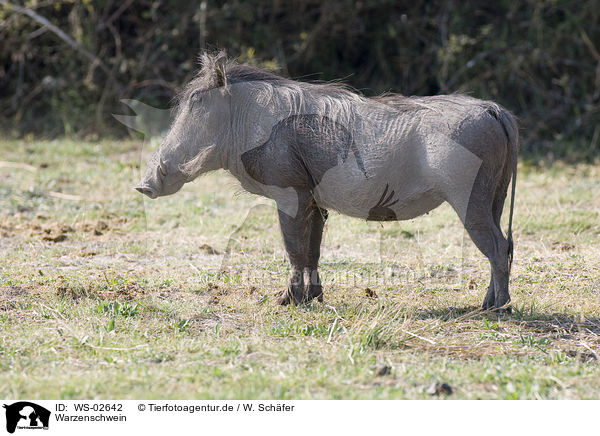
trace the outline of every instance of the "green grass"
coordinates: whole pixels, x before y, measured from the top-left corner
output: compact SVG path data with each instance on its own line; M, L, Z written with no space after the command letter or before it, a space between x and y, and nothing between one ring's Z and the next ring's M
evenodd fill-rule
M516 244L511 287L514 313L503 316L478 311L490 277L488 263L472 244L453 212L446 205L419 219L398 223L370 223L330 213L323 242L321 273L325 288L325 303L299 307L276 307L274 296L284 288L288 267L272 203L242 192L234 180L223 172L212 173L189 185L176 195L149 202L132 189L140 176L141 144L134 142L83 143L65 140L46 142L0 142L0 396L7 398L316 398L320 399L431 398L425 391L432 382L446 382L454 388L453 399L600 398L600 165L523 167L519 176L515 221ZM392 367L390 375L375 375L380 364Z

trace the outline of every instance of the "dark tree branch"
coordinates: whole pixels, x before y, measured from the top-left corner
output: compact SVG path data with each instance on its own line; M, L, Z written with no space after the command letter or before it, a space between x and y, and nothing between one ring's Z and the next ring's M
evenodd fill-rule
M97 56L79 44L68 35L44 17L30 9L9 3L5 0L0 0L0 5L4 5L16 12L23 14L31 18L35 21L49 30L70 46L92 62L97 64L118 88L122 88L114 78L110 68Z
M113 21L117 19L126 9L130 7L134 0L127 0L120 6L118 10L113 13L106 21L102 22L97 25L96 30L101 30L105 27L111 25Z

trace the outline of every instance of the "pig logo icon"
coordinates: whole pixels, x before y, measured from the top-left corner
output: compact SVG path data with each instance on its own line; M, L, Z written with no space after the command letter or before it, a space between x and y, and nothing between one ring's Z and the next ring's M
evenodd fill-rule
M7 405L2 405L6 410L6 428L9 433L14 433L17 428L22 429L48 429L51 412L45 408L34 403L22 401Z

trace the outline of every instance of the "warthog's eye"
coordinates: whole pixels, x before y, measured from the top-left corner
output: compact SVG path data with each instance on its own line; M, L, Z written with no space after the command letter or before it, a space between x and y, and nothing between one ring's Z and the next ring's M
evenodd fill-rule
M190 96L189 100L189 104L190 110L192 110L194 106L194 104L199 103L201 103L202 99L202 91L200 90L195 90Z

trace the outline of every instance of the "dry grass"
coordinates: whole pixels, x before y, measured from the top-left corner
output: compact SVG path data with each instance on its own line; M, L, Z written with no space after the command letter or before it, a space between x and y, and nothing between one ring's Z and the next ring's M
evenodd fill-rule
M516 250L511 292L515 310L509 317L478 311L490 276L486 260L473 246L448 206L413 221L381 225L330 214L323 243L322 274L326 291L324 304L284 308L273 305L274 295L283 288L288 268L272 204L243 193L227 175L215 172L173 196L149 203L131 189L139 174L136 143L81 144L66 141L45 143L0 143L4 161L25 164L0 166L0 395L5 397L54 398L118 397L227 398L428 398L425 388L434 381L449 382L456 398L599 398L600 386L600 166L520 168L515 225ZM391 366L391 374L377 376L378 365Z

